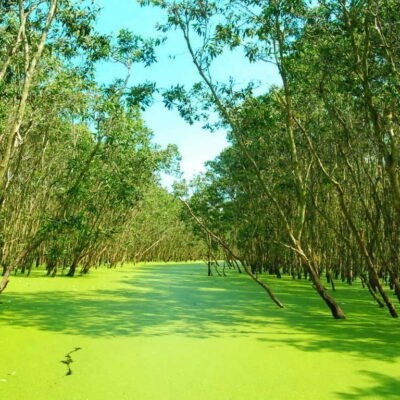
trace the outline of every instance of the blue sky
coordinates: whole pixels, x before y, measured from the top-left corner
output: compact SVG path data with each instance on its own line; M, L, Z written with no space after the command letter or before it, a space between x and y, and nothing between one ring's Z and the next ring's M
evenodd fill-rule
M211 133L203 129L201 123L191 126L182 120L176 111L170 111L164 108L160 100L156 100L154 105L144 113L144 118L148 127L154 131L154 140L161 145L173 143L178 145L182 158L181 169L185 178L190 179L197 173L204 171L204 163L216 157L227 144L225 132L221 131ZM147 80L156 82L159 87L166 88L177 83L189 86L199 80L195 69L191 62L179 32L173 32L169 35L167 43L158 50L158 63L148 68L139 67L133 72L132 83L139 83ZM152 7L143 8L139 6L135 0L97 0L103 8L98 23L98 30L104 33L118 32L122 28L126 28L137 34L147 37L153 37L158 36L155 26L157 22L162 22L165 18L163 11ZM244 84L252 80L261 81L266 90L269 85L279 83L278 73L269 63L249 64L241 54L237 52L223 56L215 65L213 71L214 75L218 80L225 81L231 76L238 82ZM117 64L107 64L99 67L97 75L100 81L107 82L121 76L122 70ZM163 181L167 186L171 182L171 178L164 177Z

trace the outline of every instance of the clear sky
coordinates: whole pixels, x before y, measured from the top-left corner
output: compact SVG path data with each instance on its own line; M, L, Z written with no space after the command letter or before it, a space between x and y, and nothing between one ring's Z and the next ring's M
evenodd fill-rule
M148 127L154 131L154 140L161 145L173 143L178 145L182 158L181 168L185 178L190 179L197 173L203 171L205 162L216 157L227 144L225 132L221 131L212 133L202 129L202 124L191 126L183 121L176 111L170 111L165 109L161 101L156 100L154 105L143 114ZM148 68L139 67L133 72L132 83L139 83L147 80L156 82L159 87L167 88L172 85L179 84L190 85L199 80L195 69L191 62L179 32L172 32L169 36L167 43L158 50L158 62ZM155 28L156 22L162 22L165 18L163 11L152 7L144 8L140 7L135 0L98 0L99 4L103 7L98 24L98 30L104 33L118 32L122 28L126 28L137 34L147 37L155 37L159 35ZM261 81L265 89L269 85L279 83L277 71L267 63L249 64L239 53L233 53L225 56L217 62L213 71L217 79L225 81L231 76L239 83L246 83L251 80ZM121 76L122 70L115 64L108 64L98 67L98 79L103 82L108 82ZM163 182L168 185L171 180L166 177Z

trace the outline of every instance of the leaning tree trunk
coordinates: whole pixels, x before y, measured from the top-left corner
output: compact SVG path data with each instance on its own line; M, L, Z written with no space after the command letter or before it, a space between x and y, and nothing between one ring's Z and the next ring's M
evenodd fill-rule
M318 294L328 307L331 311L332 315L335 319L346 319L345 314L340 306L333 297L329 294L327 290L324 286L322 282L318 273L318 267L316 264L316 262L308 258L303 251L298 242L297 243L296 247L296 252L300 257L300 259L307 272L308 272L314 288Z
M76 256L75 256L72 263L66 276L71 277L73 277L75 275L76 269L78 265L79 259L79 255L78 255Z

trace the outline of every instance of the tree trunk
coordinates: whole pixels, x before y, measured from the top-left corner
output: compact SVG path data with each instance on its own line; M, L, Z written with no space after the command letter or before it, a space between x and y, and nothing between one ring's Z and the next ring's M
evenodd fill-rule
M79 260L79 256L75 256L72 263L66 276L70 277L74 277Z
M335 319L346 319L345 315L343 311L333 297L331 297L326 289L323 285L318 275L316 266L311 264L313 263L308 260L306 262L306 266L308 269L313 286L319 295L327 305L331 311L332 315Z

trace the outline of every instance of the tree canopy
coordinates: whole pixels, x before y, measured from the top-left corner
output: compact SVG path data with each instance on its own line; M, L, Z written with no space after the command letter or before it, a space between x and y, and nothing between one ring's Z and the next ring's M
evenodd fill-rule
M392 317L398 316L393 297L400 301L400 164L399 153L400 45L399 2L394 0L319 0L313 3L300 0L140 1L142 5L162 8L165 18L157 27L166 38L171 31L179 31L198 78L191 88L178 83L167 89L147 81L131 85L134 64L150 67L157 62L157 49L166 39L145 39L124 28L113 36L99 34L94 27L99 10L94 2L65 0L15 1L1 2L0 25L0 259L3 271L0 294L5 288L13 271L29 272L34 265L45 265L48 275L55 276L60 269L72 277L79 265L85 274L94 266L145 260L175 261L201 259L208 263L208 274L224 275L226 266L246 273L263 288L279 307L284 306L270 289L265 276L288 274L294 279L308 279L335 319L345 319L345 313L334 297L335 281L340 279L350 285L360 282L380 307L386 308ZM176 184L174 195L161 187L161 172L178 173L179 151L173 144L163 148L155 144L141 114L152 103L154 94L160 95L166 108L175 108L188 123L203 122L205 129L225 128L231 145L207 165L207 171L188 183ZM263 83L240 84L230 77L228 66L225 80L214 77L213 66L231 51L251 63L271 65L279 72L281 84L264 89ZM107 85L95 81L96 64L111 61L123 65L127 75Z

